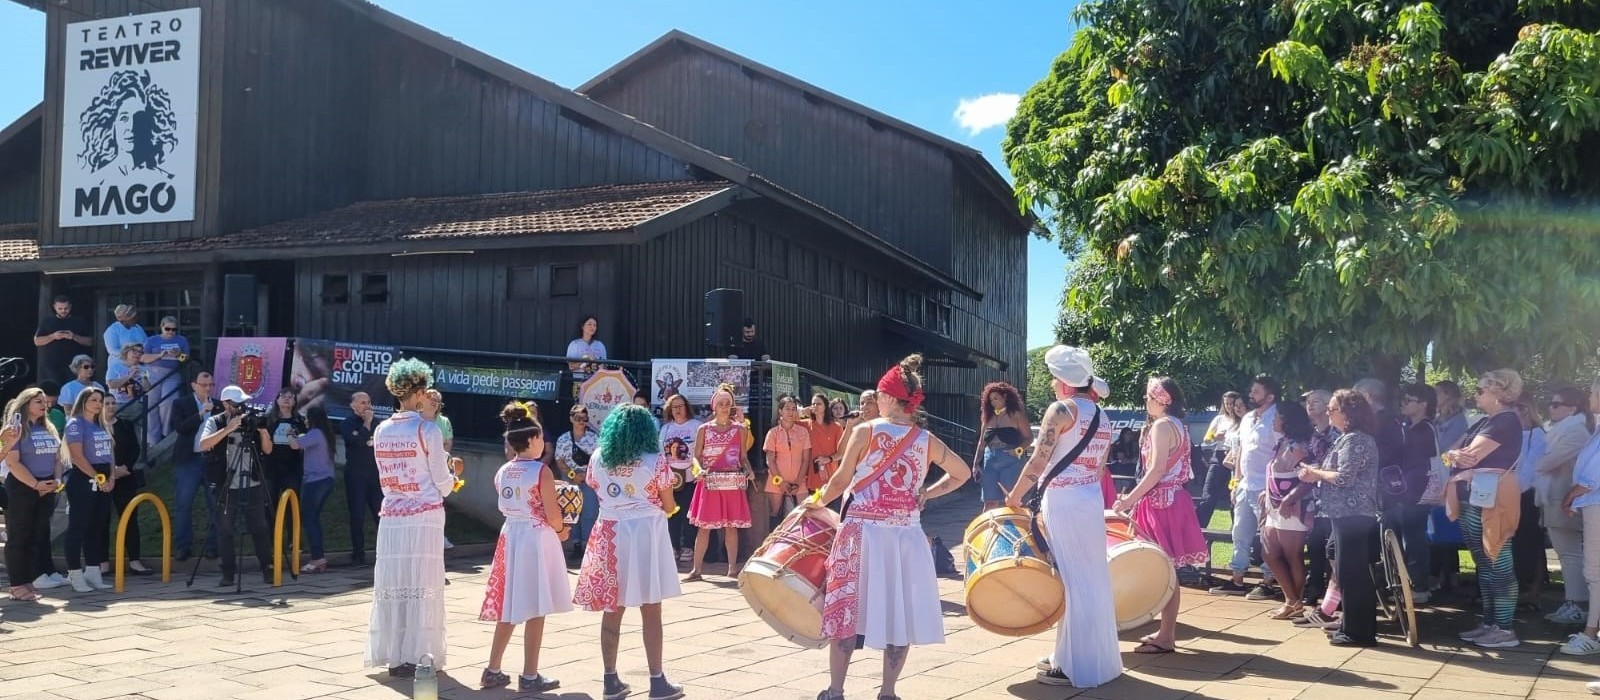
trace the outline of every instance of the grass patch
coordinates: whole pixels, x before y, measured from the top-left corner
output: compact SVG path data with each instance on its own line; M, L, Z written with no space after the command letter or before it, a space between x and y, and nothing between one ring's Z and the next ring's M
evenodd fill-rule
M1230 541L1211 544L1212 559L1214 568L1225 570L1234 553L1234 548ZM1207 529L1228 531L1232 528L1231 511L1218 508L1215 512ZM1475 565L1469 552L1463 547L1458 553L1460 565L1460 573L1464 575L1475 574Z
M335 486L324 507L320 518L324 534L324 549L327 554L351 551L351 537L342 466L336 469ZM455 544L475 544L495 541L498 531L450 508L447 500L446 536ZM136 514L140 527L141 554L150 561L159 558L161 543L159 519L154 508L141 505ZM175 468L164 465L146 472L146 491L157 495L167 507L175 522ZM194 553L199 554L205 543L207 526L211 517L205 498L199 495L194 506ZM254 555L253 542L240 524L237 542L246 555ZM375 552L376 526L370 519L365 528L366 552ZM277 509L275 502L268 511L267 520L270 529ZM301 551L309 551L309 546L303 529ZM290 536L287 528L284 534L286 543ZM113 535L117 523L112 520Z

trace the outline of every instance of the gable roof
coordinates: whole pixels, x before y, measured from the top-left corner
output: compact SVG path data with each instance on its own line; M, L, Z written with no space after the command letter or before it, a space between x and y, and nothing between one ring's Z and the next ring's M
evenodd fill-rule
M330 242L361 244L368 253L408 254L491 250L512 247L622 244L633 243L710 214L735 201L741 188L725 180L683 180L677 181L583 187L539 191L367 201L235 233L194 239L128 243L38 247L35 223L0 225L0 271L33 270L85 266L300 258L322 254Z
M843 217L813 202L755 175L749 168L649 125L580 94L537 76L364 0L335 0L375 23L477 68L487 74L573 112L615 132L634 139L701 170L741 186L753 193L793 209L830 227L916 274L939 285L981 301L984 294Z
M1031 215L1025 216L1018 212L1012 187L979 150L899 119L679 30L674 29L578 87L575 91L586 95L604 87L609 81L621 79L634 69L656 61L670 58L672 48L685 47L704 52L723 60L754 72L810 96L815 96L838 107L889 127L948 152L955 163L968 171L997 202L1013 223L1027 230L1035 228L1036 222Z
M0 129L0 147L26 129L42 119L43 103L41 102L20 116L10 124Z

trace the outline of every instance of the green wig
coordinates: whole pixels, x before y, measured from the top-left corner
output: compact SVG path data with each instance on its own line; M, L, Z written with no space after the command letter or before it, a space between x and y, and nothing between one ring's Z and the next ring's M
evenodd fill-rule
M598 441L598 456L607 469L633 462L645 455L659 452L660 448L657 424L649 411L641 406L629 404L613 408L602 424Z
M418 391L423 391L430 387L433 381L433 372L427 364L415 358L406 358L392 363L386 378L386 385L391 394L403 400Z

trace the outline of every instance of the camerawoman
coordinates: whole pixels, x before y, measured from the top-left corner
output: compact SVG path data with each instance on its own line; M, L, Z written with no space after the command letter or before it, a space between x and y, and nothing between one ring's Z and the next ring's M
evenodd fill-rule
M271 549L265 517L259 449L262 442L270 439L265 433L261 412L244 405L250 398L239 386L229 385L219 395L224 410L206 421L198 435L197 452L207 452L207 480L209 487L215 490L218 507L215 515L219 557L223 573L219 587L235 586L238 561L235 548L235 526L237 518L242 517L254 544L255 553L265 583L271 583L270 559Z

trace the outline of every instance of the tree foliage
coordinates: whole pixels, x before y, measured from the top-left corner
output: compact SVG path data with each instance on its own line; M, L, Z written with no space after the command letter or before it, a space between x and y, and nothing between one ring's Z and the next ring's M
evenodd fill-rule
M1595 355L1600 319L1600 40L1600 3L1565 0L1452 0L1446 3L1339 0L1094 0L1079 7L1080 31L1043 80L1026 94L1003 146L1023 204L1050 210L1057 241L1082 262L1066 293L1063 331L1080 324L1127 354L1145 342L1178 354L1208 352L1241 369L1268 369L1308 381L1369 371L1398 378L1400 366L1433 346L1434 363L1457 370L1520 364L1536 354L1555 371L1574 371Z

